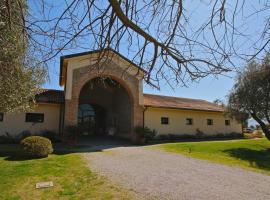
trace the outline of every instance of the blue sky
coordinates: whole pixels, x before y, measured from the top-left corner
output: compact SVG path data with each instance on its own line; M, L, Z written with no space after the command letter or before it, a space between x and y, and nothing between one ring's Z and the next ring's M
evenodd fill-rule
M227 94L232 87L234 82L234 74L232 73L229 77L221 75L217 77L207 77L197 82L190 83L188 87L177 87L173 89L166 85L162 85L161 90L159 90L152 88L146 84L144 84L144 93L149 93L173 96L192 98L203 99L207 100L212 101L216 99L224 99ZM57 62L50 66L49 65L50 78L43 87L45 88L64 89L58 85L59 79L59 62Z
M187 87L178 86L173 89L168 86L165 82L162 85L160 90L155 89L145 84L144 87L144 93L149 93L165 95L190 98L204 99L210 101L217 99L225 100L227 95L232 87L234 83L235 76L236 72L231 72L226 74L215 77L213 76L209 76L200 80L196 82L189 82ZM44 88L63 89L59 86L58 82L59 76L59 66L60 68L59 62L61 54L59 54L52 60L48 63L49 77L48 81L43 85ZM260 24L255 20L250 20L247 26L249 29L246 30L253 30L253 27L258 27ZM193 14L195 20L199 21L200 18L204 17L207 12L206 11L202 12L201 11L196 13L196 15ZM194 0L188 5L188 9L195 10L195 12L198 8L198 4ZM66 51L62 54L66 55L66 54L82 52L82 49L76 49L78 50ZM30 6L32 11L36 12L35 7L36 6L32 6L34 1L30 2ZM240 60L235 62L240 68L244 65ZM245 41L239 41L239 44L243 43ZM207 7L205 3L205 8L199 8L202 9L206 9ZM257 6L257 3L254 3L254 5Z

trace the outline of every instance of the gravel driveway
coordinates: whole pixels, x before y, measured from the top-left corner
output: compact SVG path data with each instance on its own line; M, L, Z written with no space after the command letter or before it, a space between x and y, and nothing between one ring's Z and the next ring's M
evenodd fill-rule
M164 152L147 147L116 147L99 152L85 153L85 157L91 166L91 169L98 172L127 189L131 189L144 199L167 199L216 200L220 199L237 200L266 200L270 199L270 176L265 175L244 170L211 163L201 160L190 158L177 154Z

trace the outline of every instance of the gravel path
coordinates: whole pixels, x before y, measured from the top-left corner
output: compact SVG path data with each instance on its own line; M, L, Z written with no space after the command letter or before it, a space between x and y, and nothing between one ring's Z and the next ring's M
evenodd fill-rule
M180 200L184 199L189 200L216 200L220 199L225 200L270 200L270 176L239 169L211 163L204 161L186 157L178 154L164 152L146 147L116 147L118 148L108 149L102 152L85 153L85 156L91 167L91 169L96 171L116 182L125 188L130 189L143 196L144 199L150 198L155 199L176 199Z

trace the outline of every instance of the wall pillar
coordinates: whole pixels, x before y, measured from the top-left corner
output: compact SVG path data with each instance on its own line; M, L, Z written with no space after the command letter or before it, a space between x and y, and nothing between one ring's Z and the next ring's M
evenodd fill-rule
M78 98L73 98L70 100L66 99L65 102L65 107L64 122L64 126L75 125L77 125L78 106Z

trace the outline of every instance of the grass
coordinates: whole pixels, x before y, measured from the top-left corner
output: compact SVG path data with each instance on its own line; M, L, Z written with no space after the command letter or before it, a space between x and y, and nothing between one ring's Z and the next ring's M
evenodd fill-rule
M235 166L259 172L265 173L270 175L270 143L267 139L263 138L264 139L242 140L219 141L201 142L189 142L169 143L165 144L157 145L157 147L163 150L170 152L178 153L195 158L211 161L213 162L231 166Z
M129 192L122 189L110 182L105 178L100 176L95 173L91 172L79 153L58 155L54 154L49 156L48 158L32 160L24 160L18 153L19 148L15 145L0 145L0 200L15 200L20 199L24 200L49 199L81 199L79 200L88 199L130 199ZM44 189L35 189L35 183L44 181L53 181L55 187Z

